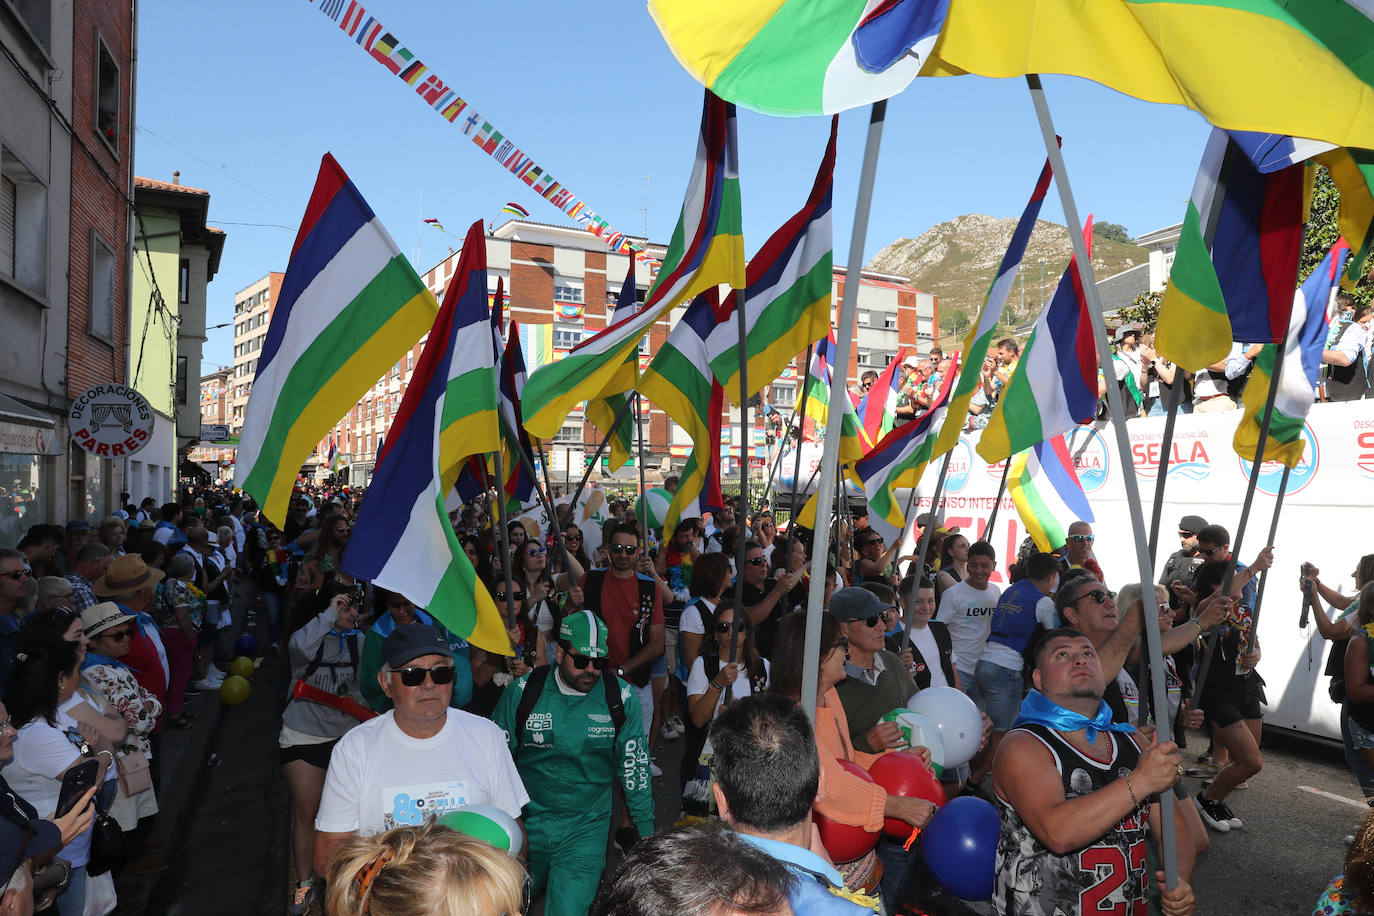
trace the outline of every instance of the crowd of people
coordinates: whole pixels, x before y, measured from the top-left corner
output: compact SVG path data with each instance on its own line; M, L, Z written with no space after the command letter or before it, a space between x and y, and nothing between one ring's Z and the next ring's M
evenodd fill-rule
M243 605L290 672L277 746L291 804L292 913L520 913L542 898L546 914L695 912L1067 913L1152 904L1168 915L1194 911L1190 880L1198 859L1225 833L1243 828L1232 793L1260 771L1260 647L1252 628L1257 576L1274 561L1267 547L1246 564L1233 562L1227 528L1187 514L1157 586L1126 582L1097 564L1092 525L1076 521L1059 551L998 559L995 549L926 513L917 522L932 535L926 557L902 556L858 512L835 524L823 588L817 684L803 685L812 532L778 529L773 514L731 501L715 517L685 519L671 531L646 531L623 500L609 501L610 520L594 531L565 514L543 529L520 518L501 531L480 501L452 515L455 531L481 581L509 616L509 654L485 651L445 628L446 612L349 576L342 560L363 493L299 490L279 528L244 498L216 489L164 506L131 507L102 525L32 526L15 550L0 550L0 762L12 811L0 831L14 868L6 891L77 915L105 897L114 871L166 868L165 851L153 844L161 733L190 725L186 696L218 688L229 671L229 604ZM931 751L910 745L890 716L925 689L962 690L984 715L980 748L968 763L938 773L946 796L972 795L996 806L1000 824L992 899L966 902L941 892L911 843L885 833L858 858L831 856L813 826L817 819L871 833L901 821L919 835L938 810L930 800L893 794L861 774L887 755L908 754L929 768ZM1374 603L1333 592L1309 563L1303 580L1323 637L1348 641L1332 671L1352 767L1374 799L1374 669L1365 632ZM1159 796L1175 793L1179 881L1171 889L1150 868L1160 831ZM444 826L457 810L483 810L510 838L496 850ZM1153 709L1143 631L1157 626L1163 646L1168 709ZM674 810L655 812L654 787L669 759L679 775ZM1184 763L1183 735L1201 727L1211 739L1207 751ZM1353 863L1332 891L1354 900L1365 872ZM1374 589L1374 554L1355 570L1358 584ZM1155 725L1167 716L1175 742L1159 742ZM611 839L622 862L606 870ZM809 688L815 720L800 711ZM1184 774L1203 781L1183 793Z

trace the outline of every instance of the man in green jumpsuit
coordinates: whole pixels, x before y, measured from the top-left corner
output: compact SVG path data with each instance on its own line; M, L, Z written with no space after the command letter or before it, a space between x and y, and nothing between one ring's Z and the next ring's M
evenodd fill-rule
M637 697L625 682L604 671L608 652L606 624L586 610L565 617L560 627L555 666L538 669L507 686L492 718L505 732L518 769L532 797L523 812L528 839L528 863L536 894L549 887L546 916L584 916L593 901L604 866L615 779L620 779L631 815L641 837L654 831L654 814L648 750ZM521 701L527 688L538 691L537 699ZM611 691L618 691L620 709L613 708ZM522 706L528 713L521 728Z

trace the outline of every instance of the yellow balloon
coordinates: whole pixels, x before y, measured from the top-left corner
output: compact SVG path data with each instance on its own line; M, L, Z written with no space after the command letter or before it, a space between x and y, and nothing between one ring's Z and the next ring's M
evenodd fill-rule
M246 701L252 691L248 680L241 676L235 674L226 678L219 689L221 701L230 706L236 706Z
M255 670L253 659L243 656L234 659L230 666L230 673L250 680Z

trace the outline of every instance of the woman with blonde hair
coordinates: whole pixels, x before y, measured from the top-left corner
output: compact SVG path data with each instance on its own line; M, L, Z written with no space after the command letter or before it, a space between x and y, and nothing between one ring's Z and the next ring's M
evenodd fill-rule
M326 914L333 916L518 916L529 912L530 882L521 864L508 853L436 823L422 827L400 827L382 833L353 839L335 853L327 868Z

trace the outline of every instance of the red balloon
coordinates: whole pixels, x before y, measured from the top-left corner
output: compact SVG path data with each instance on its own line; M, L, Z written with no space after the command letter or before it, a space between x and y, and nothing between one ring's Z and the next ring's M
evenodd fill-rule
M946 797L938 779L919 757L905 752L892 752L884 755L874 762L869 772L873 780L891 795L907 798L921 798L932 802L937 808L946 803ZM912 826L905 821L889 817L884 819L884 832L893 837L905 839L911 835Z
M869 832L860 827L841 824L826 817L813 808L813 818L818 828L822 842L833 861L838 863L852 861L860 858L868 853L876 846L880 832ZM840 765L850 772L868 782L875 782L869 773L853 761L839 760Z

